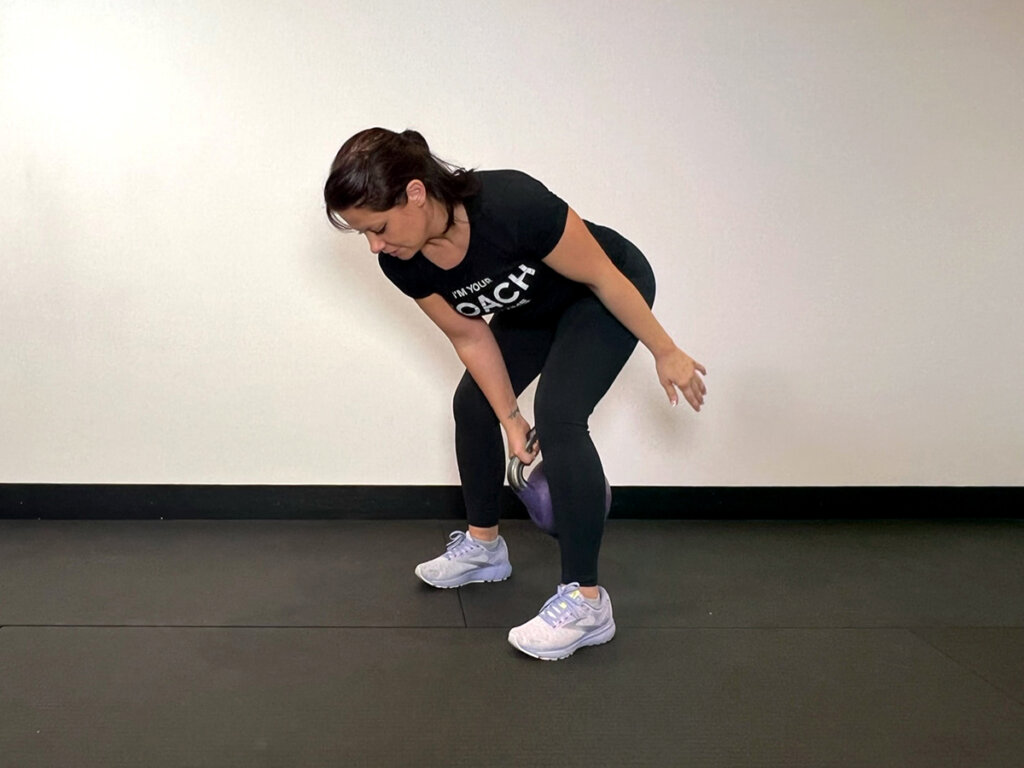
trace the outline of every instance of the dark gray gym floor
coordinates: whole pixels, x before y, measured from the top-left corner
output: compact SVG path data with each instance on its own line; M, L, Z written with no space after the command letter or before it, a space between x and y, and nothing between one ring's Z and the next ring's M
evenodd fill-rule
M807 522L611 520L606 534L601 578L613 597L619 633L613 642L556 663L532 661L506 644L507 629L533 616L558 581L556 544L522 520L504 523L515 572L508 582L441 591L424 586L411 574L415 563L441 552L456 521L0 521L0 764L3 768L212 766L587 766L812 766L1021 768L1024 764L1024 522L881 521Z

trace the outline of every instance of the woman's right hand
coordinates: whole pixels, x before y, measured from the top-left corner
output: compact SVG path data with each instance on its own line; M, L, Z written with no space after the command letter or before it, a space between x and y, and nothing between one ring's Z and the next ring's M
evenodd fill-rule
M532 451L527 451L528 435L531 430L530 425L518 410L512 418L503 422L510 456L517 456L524 465L532 464L539 451L539 442L535 442Z

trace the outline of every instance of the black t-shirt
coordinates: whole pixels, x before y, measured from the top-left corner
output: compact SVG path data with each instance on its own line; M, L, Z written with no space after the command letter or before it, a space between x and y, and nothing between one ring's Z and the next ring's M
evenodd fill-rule
M407 262L381 253L378 262L386 276L406 295L418 299L437 293L464 316L475 317L502 311L514 311L517 317L525 319L556 313L588 292L587 287L564 277L543 263L542 259L552 252L564 232L569 206L538 181L518 170L475 171L481 185L478 192L463 201L470 223L470 240L465 259L448 271L436 266L419 252Z

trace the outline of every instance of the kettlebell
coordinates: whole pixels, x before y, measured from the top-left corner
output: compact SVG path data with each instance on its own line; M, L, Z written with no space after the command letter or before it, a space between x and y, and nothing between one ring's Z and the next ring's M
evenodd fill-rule
M532 521L543 531L556 538L557 534L553 513L548 481L543 471L543 461L537 461L527 479L524 480L524 463L516 456L512 456L507 467L507 478L510 486L523 503ZM605 477L605 520L610 512L612 494L609 482ZM527 437L527 449L531 451L537 442L536 429L531 429Z

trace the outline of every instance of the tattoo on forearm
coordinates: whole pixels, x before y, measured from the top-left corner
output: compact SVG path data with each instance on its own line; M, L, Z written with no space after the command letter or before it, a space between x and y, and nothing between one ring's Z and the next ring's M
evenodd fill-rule
M510 420L515 418L520 414L520 410L517 406L511 413L508 418L510 419Z

